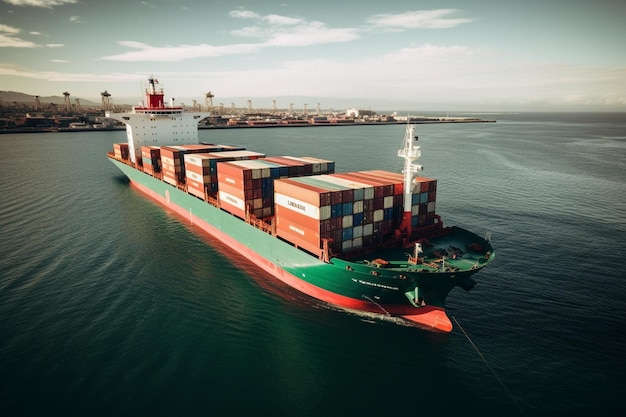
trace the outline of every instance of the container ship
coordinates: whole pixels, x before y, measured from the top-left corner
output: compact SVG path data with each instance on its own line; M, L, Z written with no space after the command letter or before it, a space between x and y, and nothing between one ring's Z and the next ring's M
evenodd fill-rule
M445 301L449 292L457 286L469 291L475 284L473 275L492 262L495 255L488 235L484 238L459 227L445 226L436 211L437 180L417 175L423 168L413 162L421 156L413 125L407 124L403 147L397 155L404 160L403 173L397 173L374 169L354 172L340 172L333 161L307 156L269 155L233 145L199 143L197 124L210 113L184 111L182 107L164 103L164 91L154 78L150 78L143 104L126 113L106 113L107 117L121 121L126 125L127 141L115 144L108 157L129 179L132 186L166 208L171 209L223 242L236 254L249 260L279 280L307 295L343 309L395 317L406 323L437 332L450 332L453 326L445 311Z

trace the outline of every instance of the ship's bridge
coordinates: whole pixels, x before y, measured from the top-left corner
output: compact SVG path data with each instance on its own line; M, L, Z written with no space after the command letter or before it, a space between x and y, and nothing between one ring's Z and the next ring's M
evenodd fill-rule
M183 113L182 107L164 108L157 109L145 107L133 107L133 112L137 114L149 114L155 116L163 115L167 116L172 115L178 115Z

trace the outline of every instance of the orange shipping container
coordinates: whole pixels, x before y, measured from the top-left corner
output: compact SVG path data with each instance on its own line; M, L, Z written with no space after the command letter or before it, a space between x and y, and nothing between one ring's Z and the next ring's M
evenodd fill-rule
M331 204L331 194L330 190L303 183L295 179L282 179L274 181L274 192L288 196L292 196L302 201L310 204L319 207Z
M205 199L206 195L205 194L204 186L201 188L194 185L188 184L187 187L188 192L193 195L202 199Z
M276 226L277 235L293 244L310 252L317 256L321 254L320 236L318 232L310 229L308 229L283 217L277 217Z
M219 206L226 211L237 216L241 218L245 218L246 214L246 206L244 200L241 196L237 195L236 190L233 190L228 187L219 187L218 195L219 197Z
M284 219L301 226L311 230L320 231L321 227L321 223L323 221L306 215L281 205L275 205L275 215L276 219Z

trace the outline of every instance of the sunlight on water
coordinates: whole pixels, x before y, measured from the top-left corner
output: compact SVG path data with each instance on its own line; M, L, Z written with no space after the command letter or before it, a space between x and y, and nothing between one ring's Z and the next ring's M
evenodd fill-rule
M447 300L448 316L457 318L487 361L488 367L458 328L446 335L424 332L402 319L335 308L285 287L251 263L136 193L104 155L125 138L123 132L0 135L0 284L0 376L0 408L23 415L91 415L105 412L110 415L244 415L272 409L272 415L331 416L353 412L386 415L416 412L427 415L520 415L590 414L614 409L625 387L622 354L626 347L622 321L626 314L621 259L626 247L620 236L626 232L626 164L625 120L622 115L578 115L506 114L493 124L417 125L425 176L438 179L437 210L447 225L458 224L480 234L491 230L497 255L494 263L475 276L479 284L470 292L454 289ZM396 153L402 142L404 126L201 130L201 141L239 145L272 155L313 156L336 161L338 171L377 169L399 171L403 166Z

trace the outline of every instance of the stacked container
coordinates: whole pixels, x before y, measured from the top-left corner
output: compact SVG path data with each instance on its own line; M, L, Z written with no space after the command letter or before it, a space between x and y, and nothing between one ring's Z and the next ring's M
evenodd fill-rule
M417 191L417 185L412 196L412 227L421 227L435 224L436 197L437 183L436 179L419 177L415 181L419 186L419 194Z
M306 176L334 171L334 162L326 160L305 157L301 158L286 156L276 156L263 158L253 161L230 162L226 163L218 162L218 186L220 201L220 207L227 211L244 219L247 211L258 218L266 218L274 215L274 179Z
M188 192L198 197L203 199L208 195L213 196L217 194L218 188L217 163L222 161L251 160L258 159L266 155L257 152L241 150L235 151L227 151L211 153L184 154L185 178Z
M184 155L196 153L219 152L229 150L242 149L223 145L202 144L194 145L168 146L161 147L161 160L163 176L163 180L175 186L185 182L185 174Z
M324 238L333 239L329 246L333 254L344 253L361 249L373 249L392 235L400 224L403 216L403 175L384 171L362 171L358 172L285 179L281 179L275 182L275 205L276 229L279 237L318 256L322 250ZM436 180L418 177L412 199L412 227L425 226L434 223L435 210Z
M129 147L128 143L116 143L113 145L114 149L114 153L115 157L119 159L128 160L129 158Z
M274 179L279 178L281 165L265 160L244 160L242 161L219 162L217 171L219 200L221 208L241 218L246 218L246 211L258 218L264 218L274 215Z
M141 146L142 162L143 168L145 172L151 175L161 172L161 166L160 147L156 146Z
M402 205L403 179L400 179L370 175L364 172L356 172L352 173L334 174L337 176L344 179L352 181L359 181L374 189L374 194L371 200L364 201L364 209L368 219L372 221L373 232L372 239L368 238L364 243L364 247L369 248L374 247L390 236L396 229L402 216Z
M317 158L284 156L265 157L265 160L283 165L281 169L280 178L288 178L301 176L334 173L335 165L333 161L318 159Z
M371 245L375 234L373 217L372 202L374 195L374 188L358 181L344 179L333 175L320 175L316 176L275 180L275 210L277 235L282 238L318 256L320 255L324 237L331 239L330 248L333 253L341 253Z
M299 157L285 156L286 159L295 161L301 163L305 166L305 175L330 174L335 173L335 165L334 161L326 160L317 158L309 157Z
M423 177L416 177L414 180L414 187L412 191L411 220L411 227L415 228L433 225L435 221L436 195L436 186L437 182L435 179ZM362 178L367 178L380 181L391 181L394 185L395 189L394 194L394 207L397 207L394 217L401 219L404 210L403 203L403 174L379 170L371 170L369 171L360 171L352 174Z

